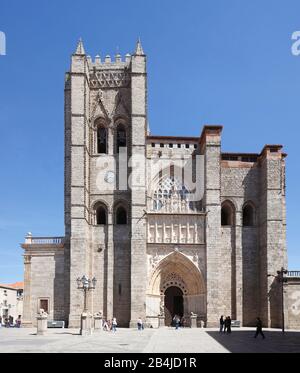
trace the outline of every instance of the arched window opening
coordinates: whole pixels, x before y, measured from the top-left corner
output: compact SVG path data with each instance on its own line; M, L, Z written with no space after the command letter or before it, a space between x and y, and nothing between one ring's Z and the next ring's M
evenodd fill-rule
M97 128L97 153L100 154L106 154L107 152L107 129L104 127L102 126Z
M101 206L99 206L96 210L96 224L99 225L106 225L107 223L107 215L105 207Z
M234 225L234 212L233 208L230 204L226 203L222 205L221 212L221 225L224 226L230 226Z
M116 224L119 225L126 225L127 223L127 213L126 209L122 206L121 206L117 208L116 213Z
M243 226L254 226L254 207L249 204L248 204L244 206L243 211Z
M127 143L126 138L126 131L123 124L119 124L117 128L117 153L119 153L119 148L122 147L126 147Z

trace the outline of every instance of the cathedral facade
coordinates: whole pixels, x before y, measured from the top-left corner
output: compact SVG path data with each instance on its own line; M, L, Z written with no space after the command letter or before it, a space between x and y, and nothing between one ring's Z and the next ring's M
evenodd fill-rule
M113 62L108 55L102 61L98 55L93 62L86 54L81 40L71 59L71 67L65 78L65 237L34 237L29 232L24 243L24 324L34 325L37 311L42 308L48 312L50 320L64 320L69 327L79 327L84 301L83 292L78 287L76 280L84 275L97 280L95 289L88 292L87 307L91 313L101 312L104 318L116 317L120 326L133 327L140 316L149 325L157 327L161 319L169 326L175 314L185 317L188 325L191 314L197 314L197 325L217 326L220 315L229 315L246 327L254 325L256 317L260 316L265 326L277 327L281 325L282 300L280 283L270 275L287 266L285 188L285 155L281 145L265 145L260 153L225 153L221 150L222 126L205 124L199 137L154 136L148 131L147 110L147 79L146 58L139 40L133 55L126 54L124 61L118 54Z

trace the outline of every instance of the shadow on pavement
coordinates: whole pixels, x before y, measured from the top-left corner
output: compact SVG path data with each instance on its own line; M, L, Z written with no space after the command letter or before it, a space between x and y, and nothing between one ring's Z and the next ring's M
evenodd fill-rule
M48 336L55 335L80 335L80 332L54 332L46 332L45 336L46 335ZM37 333L31 333L28 335L35 335L36 337Z
M263 330L264 334L266 338L264 339L259 335L256 339L254 338L255 330L251 331L233 330L231 334L220 333L217 331L207 331L205 332L213 338L225 348L229 351L233 353L300 353L300 332L292 332L286 331L284 334L280 331L275 331Z

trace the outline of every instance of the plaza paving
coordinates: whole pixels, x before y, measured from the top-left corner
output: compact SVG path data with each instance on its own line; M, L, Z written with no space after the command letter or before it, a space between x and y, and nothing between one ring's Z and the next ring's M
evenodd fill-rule
M217 329L180 329L176 331L172 328L146 329L141 332L134 329L118 329L116 333L102 331L89 336L80 336L78 329L49 329L46 336L36 336L36 329L0 328L0 353L21 353L34 352L39 353L46 352L53 353L70 352L74 353L85 352L128 353L132 352L159 353L206 353L253 352L300 352L300 331L287 331L283 336L280 330L265 329L266 340L260 338L253 339L254 328L242 328L234 329L231 335L219 334Z

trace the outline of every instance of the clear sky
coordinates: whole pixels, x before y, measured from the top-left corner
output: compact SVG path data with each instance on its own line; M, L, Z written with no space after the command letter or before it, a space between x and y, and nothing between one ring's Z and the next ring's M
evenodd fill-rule
M271 1L251 0L246 1L222 0L162 0L66 1L0 0L0 31L6 32L7 56L0 56L0 181L0 283L8 283L23 279L23 260L20 245L27 231L40 236L64 235L63 207L64 129L64 74L69 68L70 54L74 51L79 37L83 38L86 51L90 56L115 54L118 47L122 55L133 52L136 40L140 35L144 50L148 57L148 97L149 121L152 134L198 136L204 124L223 124L222 151L260 152L265 144L283 144L287 154L287 228L289 269L300 269L299 218L299 150L300 58L291 54L291 34L300 28L300 0Z

